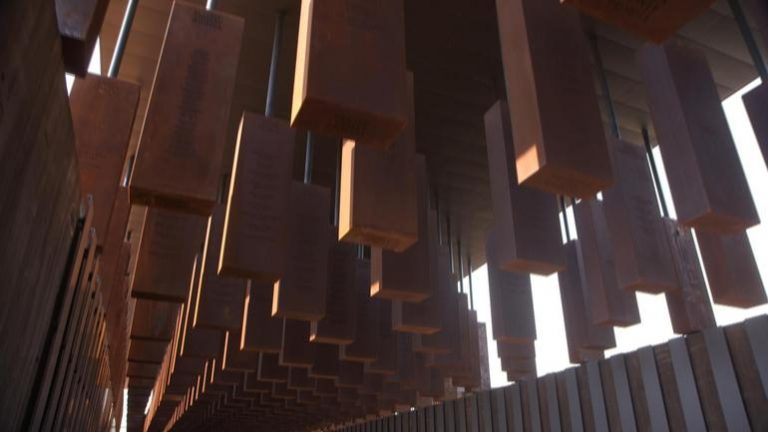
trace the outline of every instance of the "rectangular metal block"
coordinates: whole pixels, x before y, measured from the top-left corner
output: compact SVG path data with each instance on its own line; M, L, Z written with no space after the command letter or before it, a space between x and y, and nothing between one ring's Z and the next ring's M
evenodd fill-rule
M160 208L150 208L147 213L138 254L136 269L132 287L132 296L138 298L181 303L187 300L194 262L205 235L206 218L196 215L187 214Z
M375 339L376 341L376 357L374 361L365 364L365 372L381 374L389 376L394 376L398 372L399 342L397 333L393 331L391 321L388 317L391 317L391 302L387 300L377 299L370 299L373 304L372 306L378 310L375 314L378 319L375 319L377 330Z
M665 406L670 428L674 430L702 430L706 427L698 392L686 344L684 339L674 339L668 343L659 345L654 347L654 353L660 382L663 392Z
M530 275L526 273L516 273L511 271L503 270L497 253L498 249L497 245L504 241L497 235L499 226L494 226L489 232L486 244L486 254L488 262L488 281L491 310L491 315L494 340L512 343L524 343L534 341L536 337L536 327L533 312L533 301L531 287Z
M393 142L402 131L406 122L406 101L405 26L403 5L397 2L371 2L363 0L334 0L328 1L302 0L301 5L291 121L293 127L311 130L322 134L362 140L369 144L384 147Z
M326 311L327 280L328 264L331 241L329 234L330 192L323 187L293 182L290 195L289 210L286 221L289 228L286 248L285 265L285 274L274 285L272 315L281 318L310 321L323 319Z
M379 317L376 315L379 311L374 307L369 295L371 279L370 266L369 262L358 258L355 262L356 267L355 272L355 282L356 312L361 319L357 321L354 342L340 347L340 359L359 362L369 362L375 360L377 351L376 343Z
M634 408L631 395L624 356L620 354L605 360L600 360L599 365L608 420L611 430L636 431L637 427Z
M225 226L222 243L221 254L217 256L219 272L223 275L245 277L255 280L275 283L283 273L287 231L286 219L289 208L296 133L288 124L281 120L246 112L242 115L235 151L228 200Z
M584 431L583 417L579 392L577 374L576 369L570 368L556 374L556 389L561 419L561 427L564 432L580 432Z
M571 363L580 363L594 359L593 352L615 347L616 343L613 328L609 326L593 324L589 312L586 296L587 289L583 266L579 259L579 240L569 241L564 247L566 256L566 270L559 273L558 277L568 350Z
M715 303L742 308L747 308L768 303L766 293L748 236L746 232L722 235L697 230L696 234L702 261L705 267L711 295Z
M110 0L55 0L58 27L61 37L62 60L66 71L79 76L86 76L93 51L103 23Z
M260 356L259 368L257 376L259 381L276 382L286 382L289 377L289 368L279 365L279 354L267 353L261 353Z
M130 185L132 203L175 208L179 210L207 215L211 213L220 187L223 160L226 148L227 127L238 65L244 22L242 18L219 12L205 10L200 6L175 2L172 8L155 76Z
M258 372L260 355L258 352L241 350L240 346L241 336L240 330L228 331L224 333L224 347L220 362L222 370L230 372Z
M600 325L627 326L639 323L640 319L638 306L634 293L623 290L618 284L612 245L610 240L603 207L600 201L595 199L581 201L574 206L574 215L579 237L578 250L584 273L585 287L585 300L593 324Z
M193 326L198 327L234 331L238 332L237 345L239 349L239 334L243 326L245 303L249 289L249 280L217 275L217 265L225 222L225 206L217 206L208 222L203 252L201 260L203 264L200 272L198 294L190 307L194 309Z
M454 348L454 342L458 334L457 319L457 309L458 295L456 288L458 284L458 277L451 273L450 253L447 246L439 246L436 271L433 277L437 284L434 295L420 304L405 303L403 307L404 311L417 310L416 306L420 306L432 302L436 303L439 331L427 334L417 334L414 338L414 350L436 354L449 354Z
M323 319L311 322L310 342L343 345L352 343L355 338L357 315L356 310L357 294L355 282L356 265L355 261L356 247L352 245L339 242L334 244L330 248L328 263L328 283L326 295L326 313ZM335 238L336 228L331 227L331 238Z
M596 95L594 88L589 48L578 12L553 0L498 0L496 4L501 45L517 165L517 180L519 184L566 196L589 198L612 184L613 177ZM562 74L563 70L569 71L566 77Z
M763 156L764 161L768 166L768 83L762 83L762 84L743 95L742 99L758 144ZM768 12L766 12L765 24L768 29ZM759 0L755 2L756 7L760 7L765 8L765 5L759 6ZM766 39L768 42L768 35Z
M645 347L625 355L626 367L632 398L638 431L670 431L658 372L653 347Z
M660 43L671 37L686 24L704 12L713 4L715 0L686 0L669 2L663 1L639 2L622 0L608 2L597 0L561 0L561 3L575 7L584 13L604 22L615 26L654 43Z
M81 190L85 193L93 195L95 211L94 216L94 226L102 241L106 240L108 226L122 174L140 95L141 87L134 83L88 74L84 78L75 80L70 95L70 104L77 151ZM74 3L71 1L58 0L57 5L63 2Z
M224 346L224 331L202 328L194 328L193 324L194 316L194 312L191 307L185 306L192 304L193 299L197 298L200 287L199 280L199 272L203 262L198 254L192 269L192 273L189 284L188 295L187 301L183 309L184 313L182 320L178 323L179 341L179 350L178 352L181 357L188 357L202 359L206 359L218 358L220 362Z
M309 369L309 376L313 378L324 378L338 380L340 373L339 346L335 345L316 343L314 345L314 360Z
M646 154L642 147L611 137L608 142L614 168L618 175L613 186L603 192L603 205L605 217L613 248L617 279L620 287L628 290L655 293L676 291L680 289L674 278L670 253L666 241L665 231L660 214Z
M309 340L310 328L309 322L299 320L283 319L283 340L282 349L280 353L280 365L284 366L299 367L304 367L308 368L312 366L315 356L315 344L311 344Z
M344 140L342 148L339 214L339 239L343 241L367 245L397 252L403 252L414 244L418 238L416 170L417 165L414 154L402 152L395 148L389 149L377 149L352 140Z
M138 340L150 340L170 342L174 335L176 328L177 317L182 306L178 304L150 300L138 299L137 298L133 318L133 322L130 333L130 338Z
M266 352L276 354L280 352L282 345L282 333L283 319L271 316L273 288L272 283L264 283L252 282L246 300L246 309L242 332L241 349L252 351Z
M401 252L395 252L376 247L371 247L371 269L372 273L371 290L371 295L375 297L408 302L420 302L426 299L431 295L433 286L430 282L429 265L429 242L432 237L430 233L429 214L428 181L425 160L421 155L415 156L416 190L417 205L416 209L419 237L413 245Z
M723 234L740 232L760 222L721 103L713 77L704 54L677 41L671 41L659 46L647 44L638 51L637 58L647 90L648 100L678 218L684 226Z
M665 218L663 220L667 235L667 240L677 281L678 290L665 293L667 305L673 330L680 334L687 334L717 326L708 293L692 232L689 228L682 227L676 220Z
M495 225L494 236L499 237L494 243L494 253L498 266L505 270L548 275L561 270L564 264L556 199L552 195L527 187L518 185L515 154L509 110L506 101L499 101L484 114L485 132L491 191L491 198Z

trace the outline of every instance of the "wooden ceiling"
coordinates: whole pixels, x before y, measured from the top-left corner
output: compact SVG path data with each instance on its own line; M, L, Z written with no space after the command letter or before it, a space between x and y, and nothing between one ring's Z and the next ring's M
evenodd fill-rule
M461 238L465 260L469 248L474 268L484 263L485 236L492 219L482 114L497 100L505 96L494 0L406 0L407 65L414 73L415 86L417 146L427 157L430 179L444 217L450 213L453 240ZM299 0L219 0L219 9L246 18L246 25L229 131L230 154L241 114L245 110L262 114L264 110L276 12L285 11L276 108L276 116L289 119L298 24ZM622 30L585 18L585 27L597 36L597 44L624 139L641 144L641 127L648 126L653 136L643 85L634 58L635 51L643 42ZM747 50L725 0L720 0L709 10L683 28L677 37L706 51L721 97L725 98L757 77ZM119 77L143 85L142 96L129 154L135 152L172 0L140 0ZM314 182L332 187L335 179L338 138L321 138L316 148L314 159ZM110 60L127 0L112 0L101 35L101 58ZM304 152L298 147L295 178L303 178ZM604 121L608 122L605 103L595 68L595 91L600 95ZM140 227L143 212L136 211L130 222L134 230ZM109 62L105 59L103 67L105 72Z

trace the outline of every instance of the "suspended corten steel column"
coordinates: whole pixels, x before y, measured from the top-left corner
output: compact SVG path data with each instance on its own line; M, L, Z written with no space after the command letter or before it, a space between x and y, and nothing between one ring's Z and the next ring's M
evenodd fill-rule
M517 184L515 156L510 121L510 114L505 101L497 101L485 115L485 126L487 153L491 180L490 184L495 225L493 232L494 237L492 254L499 269L514 272L526 272L547 275L562 269L563 257L557 214L557 205L555 197L547 193Z
M265 110L263 116L247 112L242 115L234 156L227 203L227 214L223 242L219 264L219 272L224 275L247 277L257 281L275 282L283 273L287 228L285 220L288 209L293 167L296 134L287 122L273 117L285 12L279 11L276 18Z
M231 15L205 10L199 7L177 2L173 6L157 69L131 180L131 201L135 203L175 208L183 211L209 215L215 205L221 177L222 161L225 149L226 130L236 74L244 23L243 19Z
M83 77L86 75L93 51L103 23L110 0L93 0L85 2L77 0L56 0L56 12L59 31L62 42L62 54L65 70L70 73ZM99 112L94 109L94 113Z
M402 252L411 247L418 239L417 198L417 164L415 152L415 117L413 95L413 78L409 73L406 99L408 107L408 124L403 133L389 149L374 148L366 145L364 140L344 140L342 153L339 231L338 236L340 240L398 252Z
M667 305L674 333L687 334L716 326L713 310L707 292L707 288L691 230L681 226L675 220L666 218L664 220L667 233L668 242L677 278L678 290L665 293Z
M186 214L160 208L150 208L147 213L138 253L136 269L132 287L132 296L145 299L183 303L188 297L190 279L196 257L204 240L206 225L206 218L196 215Z
M737 233L757 224L759 220L720 101L705 55L674 40L660 46L646 45L637 54L647 88L650 107L679 220L685 226L717 233Z
M250 282L244 279L220 276L216 273L224 225L225 207L221 205L214 209L213 215L209 218L205 244L202 257L203 266L200 273L198 296L189 307L193 308L194 314L193 326L209 328L238 331L238 336L241 329L244 316L245 301L248 294Z
M386 147L398 137L406 123L405 78L405 29L403 3L357 0L302 0L295 73L292 112L292 126L327 135L359 140L367 145Z
M433 334L441 329L440 314L440 299L446 291L440 285L438 266L441 259L447 262L449 258L447 248L439 244L437 222L437 216L434 210L426 209L427 215L427 228L423 233L419 243L426 242L426 262L422 261L422 271L426 270L429 274L419 277L429 284L428 290L430 296L418 303L409 303L394 299L392 306L392 328L398 331L419 334Z
M613 348L616 344L613 329L609 326L596 325L591 322L589 311L589 306L586 302L585 292L588 288L578 251L580 246L578 240L570 240L565 246L567 261L566 270L558 274L559 286L564 319L570 363L578 363L603 358L603 350Z
M489 232L486 244L486 250L488 278L493 336L494 340L510 343L525 343L534 341L536 337L536 329L533 308L533 301L531 289L530 275L505 271L500 268L497 252L500 242L504 241L498 234L498 226L494 226Z
M354 341L358 316L356 308L357 287L355 283L355 275L356 269L355 256L356 246L339 242L331 245L328 261L328 282L326 300L326 313L324 318L311 322L310 338L311 342L341 345L349 344ZM332 227L329 233L329 238L335 238L337 227Z
M279 353L282 345L282 319L271 317L273 286L267 283L252 282L246 301L246 309L241 336L241 349L245 350L272 353Z
M618 285L612 248L601 201L596 200L584 200L573 206L579 241L579 247L586 285L585 298L592 323L598 325L629 326L640 322L639 310L634 293L625 291Z
M766 294L749 240L746 232L734 234L722 235L697 230L696 235L702 260L705 266L708 281L713 300L716 303L735 307L746 308L764 304L768 301Z
M676 290L676 286L664 229L659 214L651 175L643 148L628 143L621 139L620 128L614 106L596 35L590 34L594 57L608 113L611 135L607 138L613 167L618 174L614 185L603 192L603 205L608 228L615 256L616 270L619 286L624 289L654 293Z
M286 216L289 233L286 240L285 273L274 285L272 315L278 317L309 321L321 320L325 315L328 263L330 240L328 218L330 210L330 192L324 187L293 182L290 194L289 210Z
M372 297L409 302L422 302L431 295L433 286L430 282L429 249L429 225L428 180L425 158L418 154L415 159L418 226L419 237L416 243L404 251L399 253L376 247L371 247L371 286L370 293Z
M589 50L578 12L560 5L557 0L496 0L499 28L516 160L517 179L519 184L562 195L589 198L612 184L613 178L598 105L594 89Z
M357 320L356 325L354 341L350 344L341 346L340 351L340 359L357 362L368 362L376 360L377 350L376 343L378 328L378 316L379 310L374 307L369 295L371 281L370 264L360 256L355 262L356 267L355 272L355 285L356 313L361 319Z
M658 43L662 42L673 35L684 25L705 11L713 4L714 0L653 1L613 1L591 0L559 0L565 4L575 6L579 10L600 20L611 24L650 41Z
M613 164L618 174L615 185L603 192L603 206L608 229L613 248L617 278L620 287L628 290L654 293L674 291L679 288L675 282L670 253L666 243L664 227L658 210L651 177L643 148L618 139L609 139Z
M709 298L691 229L682 226L675 220L669 218L665 194L662 188L653 151L647 129L643 126L642 131L646 153L651 170L655 190L659 198L666 235L666 239L670 254L674 271L677 289L665 293L667 305L673 329L676 333L687 334L716 326L713 310Z
M93 195L94 203L94 228L102 239L106 238L107 228L119 186L141 90L140 85L111 78L88 74L83 79L75 79L70 96L70 104L75 135L81 188L86 193Z

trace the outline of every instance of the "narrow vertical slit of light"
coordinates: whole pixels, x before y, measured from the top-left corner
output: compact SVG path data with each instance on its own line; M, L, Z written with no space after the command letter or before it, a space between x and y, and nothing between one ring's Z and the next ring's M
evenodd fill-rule
M270 117L274 116L274 110L276 95L279 64L283 29L283 26L285 11L278 11L276 15L275 26L272 50L267 91L265 107L265 116Z
M761 54L749 24L739 1L740 0L728 0L732 12L740 30L740 32L751 56L755 67L763 83L768 83L768 68Z
M472 269L471 258L469 250L467 252L467 276L468 280L469 290L470 310L474 310L473 292Z
M460 293L464 294L463 273L463 262L461 258L462 254L461 246L461 242L460 238L457 238L457 256L458 260L459 284Z
M568 222L566 210L566 205L565 200L563 196L560 196L559 200L562 216L564 229L566 240L566 242L570 242L571 240L570 232Z
M665 219L669 217L669 212L667 206L658 171L650 140L647 128L643 125L642 130L642 134L647 157L649 162L654 183L658 198L661 206L662 215Z

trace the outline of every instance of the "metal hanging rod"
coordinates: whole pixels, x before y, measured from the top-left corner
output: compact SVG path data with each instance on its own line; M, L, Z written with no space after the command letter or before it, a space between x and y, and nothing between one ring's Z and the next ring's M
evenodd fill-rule
M567 243L571 241L571 239L569 227L567 216L565 200L563 196L560 196L559 201L562 214L562 217L565 233Z
M274 115L274 109L278 76L278 72L284 20L285 12L281 10L277 12L275 22L275 27L272 50L269 73L268 87L267 90L265 112L265 116L270 117Z
M312 132L307 132L306 148L305 155L304 184L312 184L313 155L313 144L314 138Z
M464 292L463 275L463 262L461 258L462 254L461 245L461 241L459 237L457 240L457 255L459 263L458 269L459 275L459 285L460 291L463 295Z
M768 83L768 69L753 34L752 30L749 26L747 19L739 1L740 0L728 0L731 9L740 31L754 64L763 83Z
M641 130L647 157L648 159L655 187L661 207L663 217L669 217L669 213L661 183L656 163L655 157L653 153L648 131L644 125Z
M125 12L116 42L115 47L108 71L107 77L114 78L118 76L128 39L133 23L139 0L128 0Z
M469 291L470 309L475 311L473 297L473 291L472 270L471 259L469 249L467 252L467 277L468 279Z

